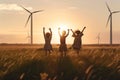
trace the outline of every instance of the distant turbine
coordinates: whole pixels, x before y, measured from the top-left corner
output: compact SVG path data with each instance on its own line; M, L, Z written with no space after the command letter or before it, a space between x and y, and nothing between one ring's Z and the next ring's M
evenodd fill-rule
M100 44L100 33L99 33L96 38L98 39L98 44Z
M115 13L119 13L120 11L111 11L107 3L106 2L106 7L107 5L108 10L110 13L110 14L108 18L106 26L107 26L109 22L110 20L110 43L112 46L112 15Z
M30 37L29 33L28 31L26 39L28 39L28 43L30 43L30 41L31 35Z
M30 13L30 14L25 25L26 26L27 25L30 18L31 18L31 32L30 30L31 33L31 37L30 35L31 39L31 44L33 44L33 14L35 13L42 12L44 10L40 10L32 12L28 10L22 6L19 7L21 7L26 11L29 13Z

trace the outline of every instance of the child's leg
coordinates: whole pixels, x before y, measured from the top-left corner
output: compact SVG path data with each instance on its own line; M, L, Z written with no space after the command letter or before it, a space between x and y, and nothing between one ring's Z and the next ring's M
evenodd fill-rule
M66 51L64 51L64 56L66 56Z
M49 49L49 54L50 56L51 52Z
M63 58L63 51L61 51L61 55Z

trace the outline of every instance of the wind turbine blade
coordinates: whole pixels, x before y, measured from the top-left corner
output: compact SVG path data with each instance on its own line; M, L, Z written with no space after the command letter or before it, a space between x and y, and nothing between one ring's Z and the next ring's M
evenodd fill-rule
M26 28L26 24L27 25L29 20L31 16L31 14L30 14L26 22L25 26Z
M106 5L110 13L111 13L111 11L106 1Z
M41 12L45 10L39 10L37 11L31 12L34 13Z
M26 11L30 13L31 13L31 12L22 6L20 4L20 7L24 9Z
M113 14L110 14L107 21L106 26L107 28L111 15Z
M114 13L119 13L120 11L113 11L115 12L111 12Z

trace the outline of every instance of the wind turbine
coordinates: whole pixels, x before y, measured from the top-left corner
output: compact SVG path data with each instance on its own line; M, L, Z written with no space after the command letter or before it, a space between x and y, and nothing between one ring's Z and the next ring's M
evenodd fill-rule
M120 11L111 11L111 10L106 2L106 5L110 14L109 15L106 26L107 26L110 21L110 43L112 46L112 15L116 13L119 13Z
M100 42L100 33L99 33L96 38L98 39L98 45Z
M30 41L31 36L30 36L28 31L26 39L28 39L28 44Z
M42 10L34 11L32 12L20 5L20 7L21 7L30 14L25 25L26 26L27 25L29 20L31 19L31 28L30 33L31 31L31 37L30 35L31 39L31 44L33 44L33 14L36 13L44 11Z

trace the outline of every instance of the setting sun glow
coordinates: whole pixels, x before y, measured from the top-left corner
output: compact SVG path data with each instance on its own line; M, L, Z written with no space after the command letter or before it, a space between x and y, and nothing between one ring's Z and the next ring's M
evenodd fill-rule
M96 38L99 33L101 33L101 38L100 43L103 44L108 44L109 42L109 36L110 28L109 24L107 28L106 29L106 24L109 14L109 12L105 3L106 1L112 11L120 10L120 0L0 0L0 43L20 44L22 43L23 44L25 43L30 44L29 37L31 32L30 29L31 25L31 21L29 21L27 26L25 27L24 27L26 22L29 15L20 5L29 10L29 11L33 11L44 10L43 12L34 14L33 17L33 24L32 22L33 28L33 43L36 44L44 44L45 40L44 42L43 29L43 27L45 27L45 31L48 32L49 32L49 28L51 28L53 34L52 37L52 44L59 44L60 41L58 32L58 28L60 28L60 33L64 30L65 30L67 34L67 29L71 29L74 31L78 29L81 31L85 25L86 27L86 28L84 32L84 36L82 38L82 43L85 44L97 44L98 42L98 40ZM120 23L119 25L120 18L120 14L117 14L113 16L113 44L120 44ZM73 42L72 32L71 31L66 39L66 41L67 43L72 44Z
M62 31L66 31L66 33L69 28L66 26L68 25L62 24L57 27L60 28L60 32L62 35Z
M61 24L58 28L62 29L61 30L61 31L65 30L65 31L69 29L67 26L68 25Z

